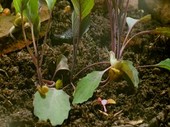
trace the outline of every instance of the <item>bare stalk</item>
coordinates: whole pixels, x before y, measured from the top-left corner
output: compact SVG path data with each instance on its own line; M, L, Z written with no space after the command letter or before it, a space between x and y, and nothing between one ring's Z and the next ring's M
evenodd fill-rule
M28 41L26 36L24 24L25 24L23 18L23 11L21 11L21 19L22 27L22 31L25 43L26 43L26 47L32 59L34 64L36 64L36 59L34 55L29 46Z
M42 66L42 65L44 54L45 50L44 52L45 48L45 45L47 41L47 37L50 29L51 27L52 13L50 10L50 17L47 24L47 30L46 30L43 42L41 54L40 59L40 64L38 65Z
M157 67L157 64L153 65L149 65L137 66L137 68L148 68L153 67Z
M78 72L78 73L74 75L73 79L74 79L81 73L91 67L102 64L110 64L110 62L106 61L102 61L104 62L99 62L91 64L87 66Z
M148 33L152 33L152 31L150 30L146 31L142 31L136 34L129 38L126 42L122 47L120 51L120 56L122 57L123 52L126 47L130 42L133 38L139 35L147 34Z
M115 33L116 32L114 28L115 28L115 22L114 24L115 20L114 21L115 17L115 14L113 12L113 5L112 0L107 0L107 5L109 14L110 22L111 28L110 26L111 36L111 47L113 52L117 51L116 50L115 46L116 47Z
M34 24L30 23L31 33L33 44L35 54L36 62L35 64L38 77L39 85L43 85L42 76L41 67L39 65L39 59L38 55L37 46L35 41L34 30L33 25Z
M122 20L119 20L119 15L120 11L119 13L120 10L118 6L118 0L114 0L116 1L115 4L115 26L114 26L116 30L115 34L116 34L115 38L116 42L116 50L115 54L117 59L119 59L119 54L120 40L120 33L119 28L120 30L119 26L119 22Z
M74 36L73 34L73 59L71 71L71 80L72 80L74 72L74 69L77 62L77 53L78 47L80 40L80 31L81 27L80 29L81 25L81 20L82 22L81 15L82 17L81 12L81 5L80 7L79 13L78 17L79 15L78 19L79 17L78 25L78 29L77 34L76 32ZM78 0L79 3L82 1Z
M118 19L119 17L118 22L118 31L119 35L117 36L119 36L118 40L119 38L118 43L119 43L117 49L118 53L117 51L117 58L120 59L121 58L120 51L122 45L121 38L123 34L123 32L126 22L127 13L129 2L129 0L127 0L125 7L125 8L123 11L124 5L123 6L124 0L120 0L119 3L119 5L118 5L120 9L119 15Z

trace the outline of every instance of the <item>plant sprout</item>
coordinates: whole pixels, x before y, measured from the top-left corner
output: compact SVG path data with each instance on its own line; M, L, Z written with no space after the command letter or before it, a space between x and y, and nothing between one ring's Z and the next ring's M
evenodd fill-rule
M97 100L99 103L100 104L104 107L103 108L104 112L108 112L107 111L106 105L111 104L116 104L116 101L112 99L106 99L108 100L104 99L101 99L100 96Z
M109 52L110 60L110 61L105 62L101 62L95 63L86 67L76 74L76 76L86 69L93 66L101 64L109 64L109 67L102 71L94 71L88 74L84 77L78 81L74 94L73 104L82 103L90 98L93 94L95 90L99 85L102 82L103 84L103 82L107 84L113 81L116 81L117 78L122 77L126 80L128 84L136 88L138 88L139 81L137 69L134 67L132 62L128 60L124 60L123 57L123 53L128 44L130 43L132 39L138 35L142 35L147 33L154 34L161 34L165 35L170 36L170 29L165 27L162 27L151 30L142 31L133 35L131 35L132 30L137 23L147 22L147 21L151 19L151 18L150 14L145 16L140 19L134 19L130 17L127 17L127 15L129 0L106 0L107 4L110 22L111 44L111 51ZM170 67L170 59L165 59L167 60L162 61L154 66L167 69L170 70L169 65ZM107 71L107 79L103 81L102 81L102 77ZM125 33L125 28L127 24L128 29ZM104 106L106 101L103 101ZM150 67L152 66L148 66L146 67Z

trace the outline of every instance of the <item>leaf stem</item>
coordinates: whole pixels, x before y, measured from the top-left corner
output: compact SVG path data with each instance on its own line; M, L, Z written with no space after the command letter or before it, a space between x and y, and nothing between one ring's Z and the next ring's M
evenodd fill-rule
M144 68L157 67L159 65L155 64L153 65L146 65L138 66L135 68Z
M37 73L38 77L39 85L42 86L43 84L42 77L41 66L39 66L39 58L38 54L37 47L35 40L34 31L33 25L34 24L30 23L31 32L33 44L35 55L36 62L35 63Z
M111 37L111 48L114 53L116 50L116 46L115 33L116 32L114 28L115 28L115 22L114 24L115 20L114 22L115 16L115 15L112 10L113 8L113 4L111 0L107 0L107 4L109 15L111 28L110 26L111 35L110 33Z
M91 67L102 64L110 64L110 62L106 61L102 61L104 62L99 62L91 64L87 66L78 72L78 73L74 75L73 79L74 79L81 73Z
M76 35L73 35L73 59L71 71L71 80L72 80L74 73L74 69L77 62L77 53L78 47L80 40L80 34L81 26L82 16L81 12L82 14L81 0L78 0L79 6L79 15L75 15L78 16L78 26L76 34L73 30L73 33Z
M45 48L45 45L47 41L47 37L50 29L51 27L52 13L50 10L49 14L50 12L50 17L47 24L47 29L45 33L45 35L43 41L42 49L40 59L40 64L38 65L42 66L42 65L44 54L45 50L44 52Z
M121 58L123 53L123 52L126 47L130 42L133 38L139 35L150 33L152 33L152 31L150 30L146 30L148 31L142 31L134 35L127 40L121 48L120 53Z

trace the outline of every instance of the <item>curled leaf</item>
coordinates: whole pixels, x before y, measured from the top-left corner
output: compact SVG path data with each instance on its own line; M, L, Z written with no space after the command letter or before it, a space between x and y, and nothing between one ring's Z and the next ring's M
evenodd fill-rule
M63 75L64 70L65 71L70 72L68 64L68 60L64 55L60 55L60 56L57 61L57 66L52 79L53 81L55 77L59 72L59 70L62 74L60 75Z
M136 68L134 67L132 62L127 60L122 60L121 63L121 71L125 72L124 73L124 77L127 81L127 82L131 84L135 87L138 88L139 81L138 72Z
M109 69L109 79L110 81L117 80L121 77L122 73L121 71L113 67Z
M118 62L115 56L115 53L112 51L109 52L110 58L110 62L111 66L113 66Z
M139 21L138 19L134 19L130 17L127 17L126 20L127 24L129 29L132 29L135 24Z

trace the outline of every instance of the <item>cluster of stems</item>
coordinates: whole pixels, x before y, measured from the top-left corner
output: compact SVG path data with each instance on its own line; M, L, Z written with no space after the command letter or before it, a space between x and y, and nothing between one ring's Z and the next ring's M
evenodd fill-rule
M125 3L124 0L107 0L108 11L110 20L111 30L111 50L114 52L117 59L121 59L122 56L121 51L121 47L124 45L126 45L126 39L128 38L125 39L123 43L122 42L123 31L126 23L127 12L129 1L130 0L127 0L126 4L125 5L122 3Z
M23 13L23 11L21 11L21 15L22 27L22 31L24 39L24 41L26 45L26 47L29 53L36 68L37 75L38 79L38 85L42 86L43 84L44 86L44 81L47 81L43 79L42 74L42 67L41 69L44 53L44 47L46 43L47 39L47 36L51 26L51 21L52 13L50 10L50 17L48 21L47 28L44 39L42 47L41 53L38 52L38 47L37 49L38 43L38 38L36 42L34 31L34 26L30 21L29 23L31 31L31 36L33 44L33 48L35 49L31 50L31 48L29 46L28 40L26 35L26 31L25 30L23 16L24 18Z

